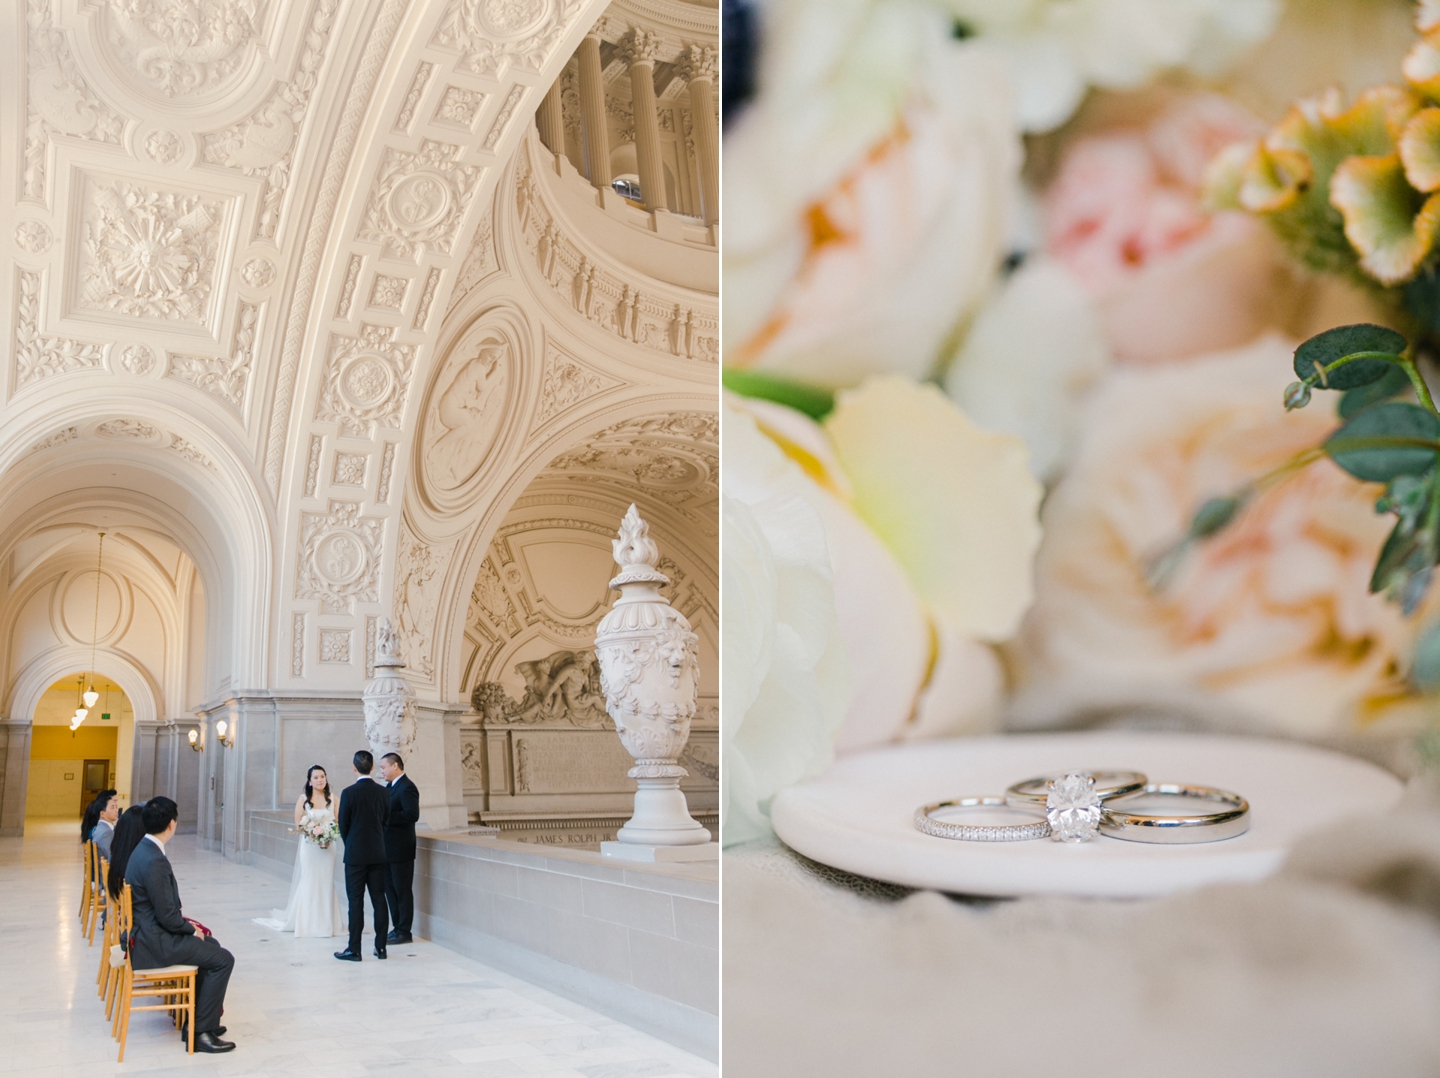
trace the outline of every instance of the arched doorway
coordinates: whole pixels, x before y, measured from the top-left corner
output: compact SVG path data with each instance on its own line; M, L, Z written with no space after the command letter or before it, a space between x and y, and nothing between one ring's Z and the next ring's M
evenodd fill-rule
M494 533L470 594L466 619L462 687L474 710L460 731L465 803L471 815L520 841L589 846L612 837L633 806L634 782L625 776L632 763L606 714L593 652L595 629L615 598L607 585L615 569L611 544L619 521L632 502L650 524L670 583L661 589L690 622L700 641L701 680L697 715L682 760L690 775L681 782L696 818L715 826L718 801L718 546L715 522L718 499L717 418L713 413L688 411L647 415L613 424L552 460L524 489Z
M131 803L131 758L134 734L134 708L121 685L111 679L91 671L64 676L47 687L36 702L31 717L31 734L25 808L26 828L52 821L75 819L102 789L117 789L123 806ZM84 722L75 725L73 716L84 706L82 694L89 687L99 695L95 706L89 710Z

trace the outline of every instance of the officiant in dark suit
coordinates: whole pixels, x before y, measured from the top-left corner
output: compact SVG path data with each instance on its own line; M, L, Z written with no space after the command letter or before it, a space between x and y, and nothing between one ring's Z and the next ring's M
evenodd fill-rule
M388 922L385 892L387 865L384 834L390 811L390 796L388 790L370 776L375 761L370 751L360 750L354 754L353 765L357 780L341 793L338 823L344 846L345 877L349 914L349 944L345 951L334 953L337 959L360 962L365 892L369 892L375 925L375 958L387 958L386 939Z
M387 861L386 893L393 928L386 940L391 943L412 943L413 909L413 884L417 845L415 828L420 816L418 787L405 773L402 758L394 752L383 755L380 762L382 776L387 780L390 797L390 816L384 833Z
M174 800L158 796L144 804L141 817L146 834L129 855L123 878L131 888L134 931L128 944L135 969L153 969L178 964L197 965L194 1048L196 1052L218 1053L233 1050L236 1044L219 1039L225 1028L220 1025L225 995L234 964L232 954L182 916L176 880L165 849L176 830L178 810Z

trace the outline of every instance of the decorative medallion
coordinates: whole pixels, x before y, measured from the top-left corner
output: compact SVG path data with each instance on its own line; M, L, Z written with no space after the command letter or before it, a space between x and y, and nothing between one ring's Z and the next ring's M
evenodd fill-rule
M359 502L331 501L327 513L302 513L295 597L318 599L324 612L353 614L356 601L377 602L383 520L361 516Z

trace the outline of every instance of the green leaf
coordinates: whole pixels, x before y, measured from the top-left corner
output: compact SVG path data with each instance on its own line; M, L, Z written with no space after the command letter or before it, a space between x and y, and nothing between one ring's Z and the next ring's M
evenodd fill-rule
M1384 543L1370 583L1370 592L1384 593L1388 599L1400 603L1405 614L1410 615L1418 606L1428 588L1436 558L1435 534L1429 529L1409 530L1401 520Z
M1411 388L1411 382L1405 370L1400 366L1391 364L1388 372L1378 381L1346 391L1342 395L1338 408L1339 417L1346 419L1350 418L1366 407L1401 395Z
M1405 310L1417 320L1427 335L1433 338L1440 334L1440 275L1433 264L1424 269L1405 285L1403 291L1403 303Z
M1391 362L1381 358L1357 360L1336 368L1317 380L1318 368L1323 368L1349 355L1367 352L1384 353L1399 356L1406 348L1406 339L1399 332L1374 324L1363 323L1332 328L1302 343L1295 351L1294 369L1298 377L1325 388L1346 390L1375 382L1384 377L1392 366Z
M1188 534L1191 539L1207 538L1219 531L1231 522L1246 499L1243 495L1212 498L1203 503L1192 516Z
M778 376L755 371L726 368L722 374L722 383L725 388L741 396L767 400L787 406L818 420L822 419L835 409L835 393L830 389Z
M1423 630L1417 641L1412 670L1412 678L1417 687L1428 694L1440 690L1440 622L1434 622Z
M1433 476L1402 475L1395 478L1375 504L1377 513L1395 513L1408 529L1417 528L1428 506L1433 482Z
M1328 438L1324 445L1325 452L1343 469L1360 480L1387 482L1400 475L1423 473L1436 465L1440 418L1420 406L1406 402L1390 402L1375 405L1361 411Z

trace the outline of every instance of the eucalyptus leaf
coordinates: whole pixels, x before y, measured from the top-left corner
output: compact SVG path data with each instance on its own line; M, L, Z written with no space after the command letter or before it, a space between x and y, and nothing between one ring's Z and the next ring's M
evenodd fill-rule
M835 392L827 388L787 378L755 371L727 368L722 372L722 383L725 388L741 396L771 401L799 411L817 420L822 419L835 409Z
M1360 480L1387 482L1400 475L1419 475L1433 467L1437 459L1437 440L1440 436L1440 418L1420 406L1406 402L1387 402L1362 410L1329 437L1324 445L1325 452L1343 469Z
M1433 338L1440 334L1440 275L1433 264L1423 270L1403 287L1403 304L1406 311L1416 319L1427 334Z
M1412 679L1418 688L1427 693L1433 693L1440 689L1440 622L1433 622L1422 631L1417 641L1412 670Z
M1341 418L1350 418L1363 409L1377 403L1397 397L1407 392L1412 386L1405 369L1392 363L1388 372L1378 381L1346 391L1341 397L1338 408L1338 413Z
M1428 529L1410 530L1402 519L1393 530L1383 546L1371 578L1370 589L1371 593L1383 593L1392 600L1401 602L1406 614L1413 610L1428 584L1435 559L1435 536Z
M1189 528L1189 537L1193 539L1207 538L1219 531L1231 522L1246 499L1243 495L1210 498L1198 508L1192 517Z
M1354 361L1337 368L1317 380L1319 369L1347 356L1364 352L1384 353L1399 356L1405 351L1407 341L1402 334L1382 326L1362 323L1333 328L1310 338L1295 350L1294 369L1298 377L1325 388L1347 390L1380 381L1394 365L1385 359L1367 359Z

